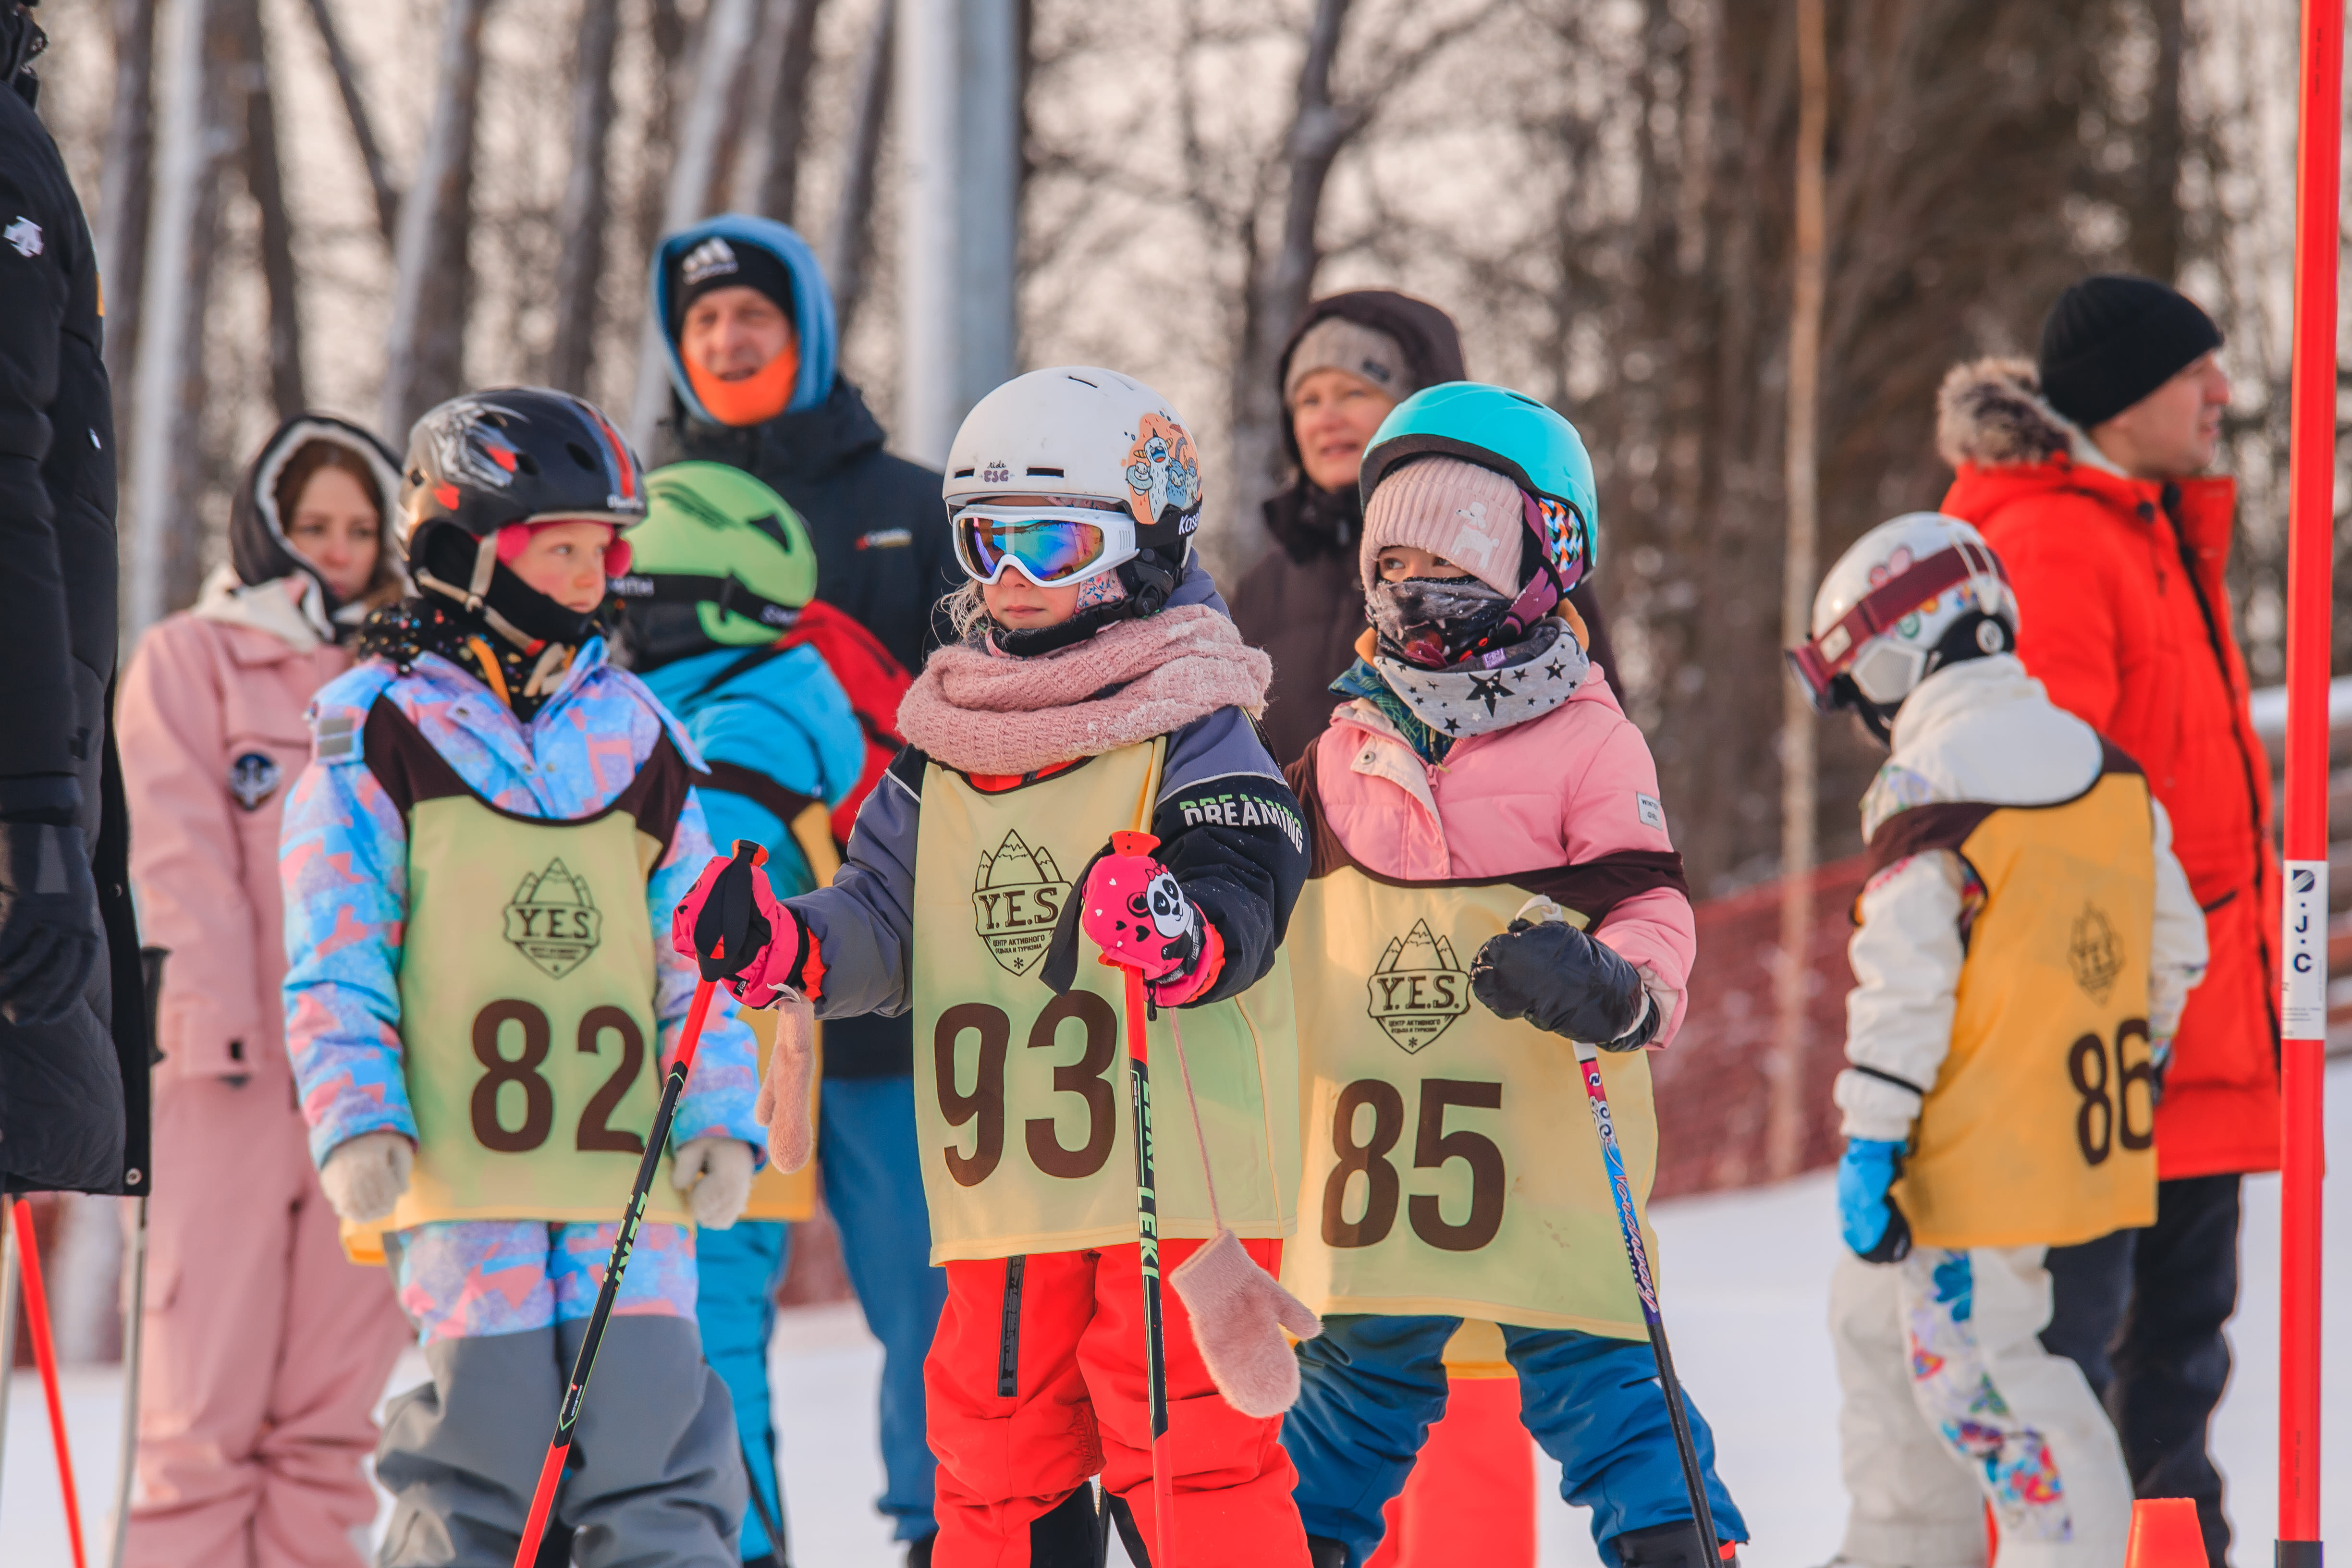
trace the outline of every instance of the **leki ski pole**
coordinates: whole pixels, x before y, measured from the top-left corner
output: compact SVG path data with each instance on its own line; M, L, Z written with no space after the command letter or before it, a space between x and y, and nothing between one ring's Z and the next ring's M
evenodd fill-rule
M29 1202L19 1196L11 1205L11 1217L20 1260L26 1321L44 1392L63 1497L63 1503L75 1568L87 1568L81 1520L64 1416L54 1343Z
M1572 1041L1611 1186L1622 1237L1646 1326L1687 1493L1703 1547L1702 1563L1712 1565L1720 1562L1720 1551L1688 1415L1675 1372L1622 1150L1617 1138L1594 1043ZM1538 897L1521 908L1519 919L1563 921L1565 912L1551 900Z
M534 1568L584 1398L584 1392L624 1276L713 997L719 961L726 952L745 952L753 912L750 870L766 852L750 840L737 840L732 859L710 891L704 912L718 911L716 928L688 1012L599 1291L560 1406L554 1433L538 1479L514 1568ZM695 937L698 953L703 944L705 921L698 922Z
M1122 966L1126 997L1138 1187L1138 1221L1146 1342L1148 1401L1155 1528L1150 1550L1153 1568L1173 1568L1173 1468L1169 1447L1170 1430L1149 1068L1148 1022L1152 1011L1139 970ZM1148 833L1121 832L1112 834L1112 849L1116 854L1144 857L1158 847L1159 840Z

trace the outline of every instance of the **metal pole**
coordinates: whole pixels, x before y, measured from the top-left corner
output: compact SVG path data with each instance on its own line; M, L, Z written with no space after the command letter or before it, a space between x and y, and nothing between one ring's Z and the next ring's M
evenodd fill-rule
M12 1385L16 1336L15 1312L18 1286L16 1245L13 1228L5 1220L11 1199L7 1194L0 1191L0 1468L4 1468L9 1389Z
M2291 417L2286 752L2282 1035L2283 1221L2277 1568L2318 1568L2322 1559L2320 1440L2322 1205L2326 987L2328 721L2336 460L2337 295L2340 237L2341 88L2345 12L2343 0L2305 0L2303 26Z
M143 1347L143 1307L149 1230L148 1198L136 1199L135 1221L130 1249L131 1289L124 1307L124 1384L116 1495L110 1554L110 1568L121 1568L127 1543L127 1530L136 1464L139 1396Z
M902 355L895 444L919 461L941 462L963 416L981 397L1013 374L1015 359L1015 252L1017 238L1019 89L1018 26L1013 0L898 0L896 83L903 175L901 226Z

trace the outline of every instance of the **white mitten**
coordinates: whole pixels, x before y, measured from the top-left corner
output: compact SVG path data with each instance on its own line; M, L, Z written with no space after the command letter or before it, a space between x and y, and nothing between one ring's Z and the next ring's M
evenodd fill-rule
M414 1156L413 1145L405 1136L391 1131L376 1131L359 1135L333 1148L320 1172L321 1184L331 1206L341 1219L357 1224L372 1224L388 1216L407 1190Z
M689 1205L698 1226L714 1230L730 1229L746 1206L753 1179L756 1154L751 1145L737 1139L698 1136L679 1146L673 1159L672 1182L678 1190L689 1193Z

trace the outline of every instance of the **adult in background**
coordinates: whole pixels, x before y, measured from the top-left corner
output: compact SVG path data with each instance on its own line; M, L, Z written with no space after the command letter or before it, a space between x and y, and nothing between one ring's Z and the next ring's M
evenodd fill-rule
M29 66L47 41L24 5L0 0L0 1194L42 1189L143 1194L147 1191L146 1106L148 1039L127 868L127 830L110 715L117 639L114 443L95 256L83 214L54 142L33 110L38 84Z
M398 459L369 433L338 419L307 413L280 426L257 454L232 504L229 562L205 583L196 605L148 630L124 676L120 713L134 846L131 866L148 939L171 950L160 999L154 1143L164 1181L153 1200L138 1447L139 1485L124 1560L142 1568L347 1568L358 1561L352 1534L373 1521L377 1502L362 1467L378 1436L371 1414L409 1332L386 1272L349 1263L312 1163L283 1039L284 951L277 853L286 791L309 758L306 710L318 689L352 666L347 643L366 614L403 592L384 522L399 487Z
M2043 1344L2075 1360L2116 1422L2137 1496L2195 1499L2212 1568L2223 1568L2230 1541L2220 1476L2207 1450L2208 1424L2231 1372L2224 1326L2235 1308L2241 1174L2278 1168L2279 1104L2273 933L2278 911L2268 761L2251 727L2245 668L2231 626L2224 575L2236 496L2229 478L2200 477L2214 459L2230 385L2217 357L2222 336L2202 309L2163 283L2102 274L2070 287L2044 321L2038 361L1989 359L1954 368L1939 394L1938 448L1958 472L1940 510L1976 524L2004 562L2021 610L2017 651L2056 703L2090 723L2140 763L2173 824L2175 851L2206 918L2211 965L2180 1020L2154 1119L2159 1178L2156 1224L2050 1254L2058 1305Z
M873 653L835 638L819 644L852 700L877 685L898 689L933 642L932 606L960 582L938 472L884 452L885 435L855 385L838 374L833 297L813 252L791 227L762 218L728 214L665 237L651 264L652 310L663 326L674 402L653 443L655 465L698 458L745 469L781 495L803 520L817 559L815 597L869 631L898 669L864 668ZM866 1016L829 1021L824 1031L822 1098L825 1145L854 1144L856 1158L820 1158L825 1201L840 1230L845 1266L871 1328L886 1347L879 1415L887 1489L878 1502L915 1564L929 1561L936 1466L927 1443L922 1368L946 1295L944 1275L929 1266L929 1233L914 1137L911 1017Z
M1418 389L1467 376L1457 326L1443 309L1392 289L1367 289L1330 295L1310 304L1278 362L1289 482L1262 508L1276 544L1244 575L1230 601L1233 616L1245 641L1267 651L1275 664L1272 695L1261 724L1273 754L1285 763L1304 752L1325 729L1334 707L1328 685L1352 666L1367 624L1358 560L1362 512L1357 471L1366 445L1390 410ZM1570 596L1595 639L1588 651L1596 666L1613 665L1591 588L1581 584Z

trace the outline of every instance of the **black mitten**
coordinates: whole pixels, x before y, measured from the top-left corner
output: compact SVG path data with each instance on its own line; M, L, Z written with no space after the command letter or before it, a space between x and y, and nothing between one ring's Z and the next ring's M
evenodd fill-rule
M1614 1050L1635 1050L1656 1034L1656 1009L1649 1006L1635 967L1612 949L1572 926L1554 920L1537 923L1520 920L1482 946L1471 969L1473 995L1498 1017L1525 1020L1548 1032Z

